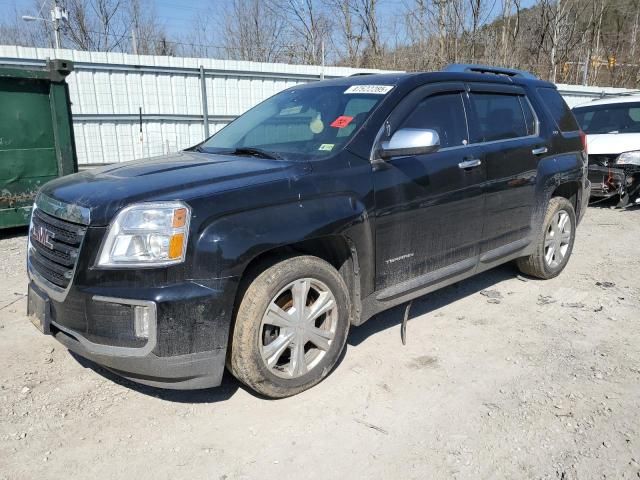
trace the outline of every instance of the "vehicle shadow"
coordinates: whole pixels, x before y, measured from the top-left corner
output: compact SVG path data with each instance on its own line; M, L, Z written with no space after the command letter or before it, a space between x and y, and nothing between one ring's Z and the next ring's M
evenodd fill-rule
M413 302L408 320L430 313L449 304L493 286L501 281L516 277L519 273L514 264L509 263L492 269L416 299ZM402 323L406 302L374 316L362 325L351 330L348 339L348 345L357 346L373 335L390 328L398 326ZM520 275L528 281L536 281L536 279ZM398 327L398 341L400 346L400 329ZM409 331L406 337L410 337Z
M0 240L4 240L9 239L20 237L25 237L28 233L28 226L22 226L18 227L12 227L0 230Z
M193 404L206 403L215 403L227 400L233 396L237 390L241 388L253 396L257 396L254 392L246 388L227 371L225 372L220 386L206 389L194 390L172 390L149 386L137 383L120 376L86 358L80 356L69 350L70 355L83 367L91 369L96 373L106 379L124 387L135 391L144 395L155 397L167 401L177 403L189 403Z
M629 211L636 210L640 209L640 204L636 203L630 203L625 207L618 207L619 198L618 196L614 196L609 198L603 199L595 200L589 203L588 208L609 209L619 211Z

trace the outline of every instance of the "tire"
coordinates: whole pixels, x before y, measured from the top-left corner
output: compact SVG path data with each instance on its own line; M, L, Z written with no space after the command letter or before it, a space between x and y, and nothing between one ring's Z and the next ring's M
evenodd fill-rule
M574 208L570 201L562 197L552 197L548 204L542 228L535 243L534 251L531 255L517 259L517 266L522 273L542 279L549 279L557 276L565 267L571 255L575 239L576 227L576 217ZM568 217L563 229L558 229L558 221L564 214ZM566 236L566 226L570 226L570 233ZM560 243L556 243L555 238L560 238ZM551 256L550 248L555 248ZM557 224L554 230L552 223ZM555 237L557 231L561 233ZM556 249L560 254L555 254Z
M278 262L265 269L248 286L237 309L229 356L230 370L236 378L261 395L272 398L282 398L297 394L319 383L334 367L345 345L350 323L350 302L346 284L338 272L328 263L314 256L296 256ZM301 305L304 297L304 308L297 309Z

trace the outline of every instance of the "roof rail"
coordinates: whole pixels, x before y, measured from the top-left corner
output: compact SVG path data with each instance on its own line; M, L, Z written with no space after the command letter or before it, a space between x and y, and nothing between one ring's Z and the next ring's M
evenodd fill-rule
M374 75L376 73L372 72L359 72L349 75L349 77L360 76L370 75Z
M486 73L498 75L503 75L509 77L516 77L530 79L538 79L538 77L527 71L519 70L515 69L476 64L451 64L446 66L443 71L452 72L482 73Z

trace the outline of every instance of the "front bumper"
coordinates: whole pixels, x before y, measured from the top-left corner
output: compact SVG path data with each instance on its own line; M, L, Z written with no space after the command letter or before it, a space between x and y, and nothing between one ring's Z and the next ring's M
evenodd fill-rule
M120 376L139 383L156 387L172 389L199 389L213 387L220 385L224 371L226 351L224 348L191 354L168 357L159 357L152 353L142 356L128 357L130 356L100 354L93 351L75 337L56 328L56 324L52 322L52 335L69 350L104 367Z
M640 167L635 165L621 165L613 167L609 167L591 164L589 167L589 178L592 184L591 196L601 198L608 198L616 195L623 196L627 193L635 198L637 196L640 185Z
M47 307L47 330L68 349L130 380L153 386L174 389L197 389L220 385L224 371L233 297L236 283L234 278L230 278L198 283L192 281L152 288L125 288L114 286L79 287L72 284L62 299L58 292L49 292L47 284L39 277L38 272L29 268L30 290L45 300ZM147 329L142 337L136 337L134 308L147 308Z

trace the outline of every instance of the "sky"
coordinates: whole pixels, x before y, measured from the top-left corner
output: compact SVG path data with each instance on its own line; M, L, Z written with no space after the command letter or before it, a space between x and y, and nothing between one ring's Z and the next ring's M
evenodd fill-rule
M193 0L185 1L157 0L148 0L150 4L155 5L156 14L170 36L181 37L188 34L194 18L210 9L222 9L230 0ZM13 12L15 7L20 15L35 15L39 9L34 4L42 5L43 1L48 4L44 6L42 15L48 18L51 0L0 0L0 15L4 12ZM379 24L383 35L391 33L385 31L385 25L392 22L385 22L385 18L397 14L409 0L379 0ZM487 1L487 5L494 4L493 11L494 15L499 14L500 0L494 0L494 2ZM522 6L527 7L533 4L535 0L523 0Z
M150 4L155 5L156 12L162 23L166 28L168 33L181 35L189 31L189 26L195 16L202 12L206 11L209 6L223 5L227 0L196 0L182 1L160 0L148 0ZM0 12L4 11L13 12L15 6L20 15L35 15L39 9L33 5L38 1L38 5L42 5L43 1L37 0L0 0ZM50 5L44 5L42 16L48 18L51 0L43 0Z

